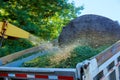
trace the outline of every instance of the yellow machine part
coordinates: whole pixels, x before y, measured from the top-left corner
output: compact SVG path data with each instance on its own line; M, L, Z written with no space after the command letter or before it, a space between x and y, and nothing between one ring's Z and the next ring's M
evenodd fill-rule
M1 33L2 29L3 22L0 22L0 31Z
M7 38L7 36L19 38L29 38L29 33L28 32L17 27L9 23L8 22L7 27L5 33L4 39L5 38ZM3 22L0 22L0 34L2 31ZM1 37L1 33L0 35Z

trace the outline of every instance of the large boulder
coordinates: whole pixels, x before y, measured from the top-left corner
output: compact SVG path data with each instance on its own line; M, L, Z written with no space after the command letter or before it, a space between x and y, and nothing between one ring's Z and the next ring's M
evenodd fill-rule
M117 21L114 21L108 18L102 16L89 14L88 15L84 15L77 18L71 21L67 26L63 27L63 29L59 37L58 41L60 46L63 46L75 43L79 44L84 45L99 46L107 44L111 44L119 40L120 38L120 26Z

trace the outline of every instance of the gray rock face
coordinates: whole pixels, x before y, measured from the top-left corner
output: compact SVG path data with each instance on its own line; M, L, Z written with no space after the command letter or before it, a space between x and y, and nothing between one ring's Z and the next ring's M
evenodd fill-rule
M60 46L62 46L72 44L76 42L83 45L87 45L98 46L108 44L114 43L114 42L119 40L120 38L120 26L117 21L113 21L105 17L100 16L96 15L88 14L90 15L84 15L77 18L71 21L67 26L63 27L63 29L59 37L58 41Z

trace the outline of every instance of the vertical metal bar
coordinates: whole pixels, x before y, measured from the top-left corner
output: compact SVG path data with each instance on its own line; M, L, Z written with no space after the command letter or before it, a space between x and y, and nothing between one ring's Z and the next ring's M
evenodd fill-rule
M107 67L108 71L112 71L111 70L113 71L109 74L109 80L116 80L116 70L112 68L115 68L115 61L111 62Z
M106 67L103 71L104 75L106 75L108 73L108 69ZM105 80L109 80L108 77L105 77Z
M9 80L9 78L7 77L3 78L6 80Z
M116 80L119 80L119 70L117 65L115 71L116 73ZM116 65L119 63L117 59L115 61L115 65Z
M2 42L3 44L5 34L7 27L8 22L5 20L4 19L2 29L1 33L2 35L0 43L0 47L2 47Z
M0 47L2 47L2 44L4 40L4 37L2 35L0 43Z

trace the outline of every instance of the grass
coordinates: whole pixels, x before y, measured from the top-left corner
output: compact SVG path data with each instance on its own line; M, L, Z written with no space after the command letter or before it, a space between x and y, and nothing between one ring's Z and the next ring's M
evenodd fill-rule
M35 59L24 63L23 66L26 67L40 67L55 68L75 68L77 63L82 62L82 61L91 57L99 53L108 47L110 45L105 45L107 46L99 46L101 47L94 48L90 46L78 46L73 49L69 49L68 51L68 49L61 52L58 52L56 55L55 53L50 55L49 54L47 55L41 56L37 58L35 58Z

